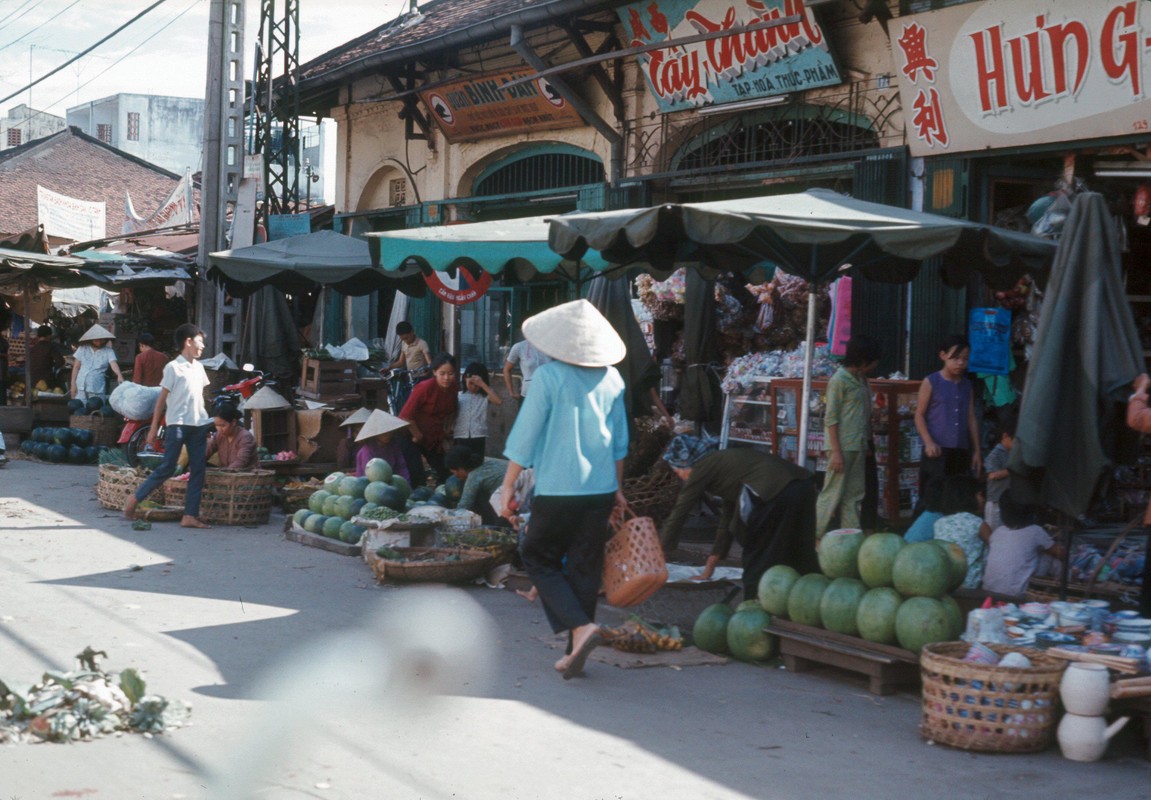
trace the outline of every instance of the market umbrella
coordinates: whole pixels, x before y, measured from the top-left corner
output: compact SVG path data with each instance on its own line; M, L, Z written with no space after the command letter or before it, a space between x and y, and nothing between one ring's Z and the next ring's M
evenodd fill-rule
M569 215L551 218L549 244L555 252L570 258L581 258L591 248L615 264L647 263L653 269L667 271L686 263L710 269L740 271L753 282L769 278L776 267L816 284L826 283L848 268L872 280L903 283L915 277L922 260L942 255L946 281L961 286L972 271L981 271L990 285L1008 287L1029 272L1041 281L1054 253L1054 243L1037 237L977 223L859 200L821 188L801 193L692 204L667 204L650 208ZM805 462L811 373L816 316L816 292L810 292L799 447L801 463Z
M1045 295L1009 464L1012 490L1026 491L1032 499L1075 518L1086 512L1109 463L1102 435L1103 422L1129 393L1133 380L1146 369L1142 348L1123 285L1120 246L1114 221L1101 194L1086 192L1075 197L1061 236Z

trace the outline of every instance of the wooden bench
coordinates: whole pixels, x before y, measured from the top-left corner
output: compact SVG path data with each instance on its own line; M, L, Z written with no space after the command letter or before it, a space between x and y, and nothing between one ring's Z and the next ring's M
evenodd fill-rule
M899 686L916 684L920 678L919 659L916 653L897 647L874 643L858 638L784 620L774 619L765 630L779 637L781 654L786 668L796 673L806 671L818 664L830 666L864 675L868 678L868 689L874 694L885 695L894 693Z

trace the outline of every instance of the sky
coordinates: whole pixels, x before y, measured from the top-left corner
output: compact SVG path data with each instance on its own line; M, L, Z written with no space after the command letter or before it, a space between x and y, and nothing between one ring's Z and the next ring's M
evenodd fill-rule
M165 0L159 6L94 51L31 89L30 107L64 117L66 108L119 93L135 93L196 97L204 96L209 0ZM0 0L0 98L10 95L92 45L154 3L156 0ZM408 0L299 0L301 64L396 17L409 4ZM253 45L259 30L260 0L245 0L245 73L253 75ZM28 90L0 104L0 115L17 105L30 103ZM282 10L286 0L274 0L278 10Z

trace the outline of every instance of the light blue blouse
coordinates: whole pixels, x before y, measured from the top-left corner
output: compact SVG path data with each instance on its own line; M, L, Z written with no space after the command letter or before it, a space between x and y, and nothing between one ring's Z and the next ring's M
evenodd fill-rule
M535 493L539 496L569 496L607 494L617 491L616 462L624 458L629 450L623 379L614 367L590 368L554 361L541 366L534 374L530 393L526 396L506 443L504 454L510 461L535 470Z

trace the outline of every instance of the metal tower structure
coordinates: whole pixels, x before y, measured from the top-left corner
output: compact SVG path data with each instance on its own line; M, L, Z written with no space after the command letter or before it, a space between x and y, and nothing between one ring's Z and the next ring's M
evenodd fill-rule
M300 160L299 141L299 0L261 0L260 26L257 44L257 70L252 107L255 129L255 151L264 157L264 200L258 217L266 222L268 215L293 213L298 205ZM273 72L278 68L280 75L274 80Z

